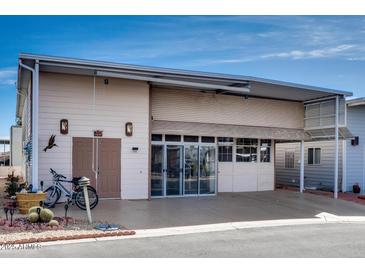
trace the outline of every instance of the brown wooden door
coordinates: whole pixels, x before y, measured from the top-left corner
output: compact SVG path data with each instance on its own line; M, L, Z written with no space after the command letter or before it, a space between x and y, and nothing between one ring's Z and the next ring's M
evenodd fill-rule
M101 138L98 145L98 172L99 170L98 179L98 193L101 198L121 198L121 139Z
M96 188L96 177L94 172L92 169L93 151L92 147L93 143L93 138L73 137L72 161L72 171L73 177L79 177L84 176L90 179L92 187ZM94 141L94 145L96 148L96 138ZM96 161L94 156L94 160L96 164Z
M93 138L89 138L73 137L73 177L85 176L91 179L91 185L95 187L100 198L121 198L121 139L107 138L100 138L94 139L94 152L92 148L93 144ZM94 153L95 169L98 173L97 180L92 167L93 151Z

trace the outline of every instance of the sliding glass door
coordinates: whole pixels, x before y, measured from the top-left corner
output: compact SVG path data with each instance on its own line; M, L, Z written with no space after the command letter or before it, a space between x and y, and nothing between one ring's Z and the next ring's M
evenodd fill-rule
M183 156L183 145L167 145L166 148L166 196L182 195L182 174L183 168L182 164Z
M212 145L190 144L153 144L151 151L151 197L200 195L215 194L216 190L216 147Z
M164 146L162 145L152 145L151 156L151 196L163 196L164 194Z
M201 146L200 149L200 175L199 182L200 180L199 190L199 194L214 194L215 192L216 178L216 156L215 147L211 146Z
M199 164L198 158L199 154L199 147L196 145L185 145L185 166L184 187L184 194L187 195L194 195L198 194L198 186Z

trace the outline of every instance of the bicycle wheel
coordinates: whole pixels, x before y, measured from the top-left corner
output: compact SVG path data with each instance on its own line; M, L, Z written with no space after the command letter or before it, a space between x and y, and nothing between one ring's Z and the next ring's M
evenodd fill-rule
M75 202L78 207L83 210L86 210L86 206L85 201L83 188L81 187L77 189L75 196ZM98 203L98 196L96 190L91 186L89 186L87 187L89 200L90 208L91 209L95 208Z
M43 204L45 207L49 208L53 208L59 199L61 195L61 191L57 188L56 190L54 186L52 186L48 188L44 191L46 194L46 198Z

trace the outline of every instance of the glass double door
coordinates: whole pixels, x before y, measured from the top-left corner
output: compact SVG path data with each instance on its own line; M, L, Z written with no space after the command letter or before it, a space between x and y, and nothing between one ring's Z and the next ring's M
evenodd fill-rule
M190 145L186 144L184 145L152 145L151 174L151 196L177 196L211 194L215 194L216 176L216 153L215 146Z

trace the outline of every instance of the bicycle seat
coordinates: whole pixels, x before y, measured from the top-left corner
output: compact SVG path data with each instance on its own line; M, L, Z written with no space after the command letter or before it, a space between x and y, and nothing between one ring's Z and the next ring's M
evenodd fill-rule
M74 184L78 184L78 181L83 177L73 177L72 181Z

